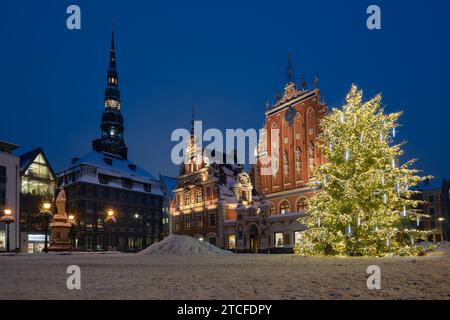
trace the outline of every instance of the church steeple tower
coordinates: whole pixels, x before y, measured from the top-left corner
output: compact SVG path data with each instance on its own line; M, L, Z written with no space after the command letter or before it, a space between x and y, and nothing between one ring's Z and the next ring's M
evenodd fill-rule
M118 85L118 76L114 33L113 29L112 34L109 62L109 66L107 72L107 85L105 91L104 108L101 124L101 138L93 141L93 150L99 152L104 152L112 154L124 159L127 159L127 148L124 141L124 131L123 118L120 109L121 105L120 92Z
M109 63L109 67L107 73L107 86L105 90L105 108L115 108L120 110L120 91L118 87L118 76L116 59L116 55L114 33L113 29L112 34L111 45Z

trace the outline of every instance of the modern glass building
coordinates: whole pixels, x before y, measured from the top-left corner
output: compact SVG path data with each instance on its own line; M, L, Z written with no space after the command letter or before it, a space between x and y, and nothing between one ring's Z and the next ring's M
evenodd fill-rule
M44 219L40 214L41 208L44 201L53 201L54 197L56 177L54 172L42 148L37 148L21 155L20 156L20 217L21 239L22 252L39 252L43 250L45 240Z

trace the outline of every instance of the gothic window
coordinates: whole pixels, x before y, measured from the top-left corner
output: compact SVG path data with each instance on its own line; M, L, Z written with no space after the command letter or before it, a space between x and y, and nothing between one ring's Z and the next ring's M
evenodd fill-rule
M303 198L298 199L297 204L297 212L301 212L307 209L307 202L306 198L301 197Z
M295 152L295 166L296 172L299 176L301 174L302 168L302 152L300 147L298 145Z
M290 206L289 202L285 200L286 201L282 201L282 203L280 205L280 213L282 214L289 213L290 211Z
M309 167L309 172L310 176L312 176L314 171L315 165L315 147L312 141L310 141L308 148Z
M288 155L287 151L284 151L283 156L283 161L284 175L287 177L289 174L289 164Z
M271 151L270 149L271 157L271 172L274 178L275 177L276 177L279 170L279 160L280 155L279 153L280 137L277 139L273 139L277 137L273 135L278 135L279 137L279 131L277 123L276 122L272 124L271 139ZM272 151L273 149L273 153L272 155Z

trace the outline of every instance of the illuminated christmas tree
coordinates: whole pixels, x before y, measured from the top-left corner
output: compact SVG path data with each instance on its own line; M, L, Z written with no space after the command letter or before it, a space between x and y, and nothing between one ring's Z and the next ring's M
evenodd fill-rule
M321 150L327 159L327 163L316 169L316 179L312 186L317 191L308 203L308 215L299 221L309 227L303 234L302 243L296 249L297 253L305 255L321 255L382 256L387 254L416 255L427 249L415 245L418 239L427 239L428 232L417 230L416 227L424 216L417 207L422 203L414 195L419 192L413 189L418 183L430 177L420 177L417 170L411 168L414 160L399 164L403 143L394 144L400 113L385 114L381 105L381 94L366 102L362 101L363 94L353 85L341 110L333 109L331 113L324 118L321 125L323 130Z

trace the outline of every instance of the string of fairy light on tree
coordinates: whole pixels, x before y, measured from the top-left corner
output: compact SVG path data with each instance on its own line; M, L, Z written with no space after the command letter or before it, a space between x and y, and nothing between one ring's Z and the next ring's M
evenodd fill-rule
M426 237L427 233L411 227L411 221L415 219L418 227L423 214L418 210L420 201L413 197L418 192L412 188L428 177L420 177L417 170L411 168L414 159L400 165L399 160L403 153L402 147L405 142L394 144L399 125L397 121L401 113L385 114L381 104L381 94L366 102L361 101L363 94L353 85L344 105L340 110L334 109L322 120L321 149L328 161L323 165L316 169L314 187L317 191L309 203L308 216L300 220L309 227L303 234L303 241L299 248L300 253L311 254L382 255L387 253L412 254L417 253L417 246L412 245L419 239Z

